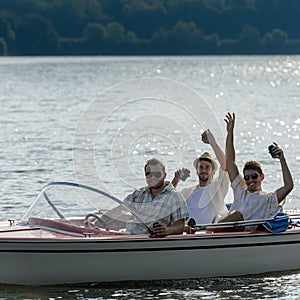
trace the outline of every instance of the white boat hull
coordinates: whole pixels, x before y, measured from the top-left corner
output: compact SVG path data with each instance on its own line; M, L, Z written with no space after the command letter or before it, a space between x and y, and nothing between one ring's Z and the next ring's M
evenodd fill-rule
M300 243L299 214L292 214L294 222L291 229L275 234L260 231L224 232L224 230L240 230L241 222L210 224L205 233L200 225L193 228L194 234L186 234L163 237L151 236L151 224L146 225L141 218L121 201L102 191L75 183L58 182L48 184L25 213L20 222L11 220L0 225L0 284L42 285L145 280L178 279L200 278L222 276L233 276L300 269ZM127 230L127 222L141 226L147 234L143 235L131 235ZM111 215L112 207L122 208L123 212L120 219ZM267 220L248 220L243 222L243 227L250 223L261 224ZM93 219L98 221L100 225L93 223Z
M186 235L173 237L158 238L136 237L106 239L98 238L72 239L60 240L56 239L36 240L0 240L0 282L6 284L39 285L74 283L123 281L132 280L150 280L200 278L222 276L233 276L300 269L300 230L291 230L284 233L276 234L249 234L245 233L237 234Z

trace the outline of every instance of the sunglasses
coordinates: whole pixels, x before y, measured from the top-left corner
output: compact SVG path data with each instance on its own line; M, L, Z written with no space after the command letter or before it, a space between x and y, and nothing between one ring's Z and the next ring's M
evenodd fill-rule
M149 178L153 176L156 178L160 178L162 177L162 173L159 171L155 171L151 172L145 172L145 176Z
M256 179L260 176L256 173L255 173L248 175L244 175L244 180L247 181L251 178L252 179Z

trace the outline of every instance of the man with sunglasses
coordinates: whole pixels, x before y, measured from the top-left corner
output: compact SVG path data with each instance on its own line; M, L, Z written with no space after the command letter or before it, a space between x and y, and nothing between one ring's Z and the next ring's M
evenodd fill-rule
M235 114L227 113L225 120L227 127L226 150L226 163L234 195L234 200L229 215L219 222L226 222L242 220L247 220L264 219L271 218L283 208L280 205L288 194L293 190L293 180L284 156L283 150L274 142L273 154L280 160L284 185L272 193L266 193L262 191L262 182L264 179L264 174L260 164L255 161L249 161L244 165L242 177L239 173L238 168L235 162L234 136Z
M153 158L146 162L144 169L147 186L136 190L125 198L124 202L139 215L148 227L152 229L153 233L157 235L162 235L181 234L184 229L184 224L189 215L185 201L181 194L175 189L171 183L164 181L167 175L164 164L160 160ZM146 233L145 228L135 223L128 222L126 230L133 234L141 234Z

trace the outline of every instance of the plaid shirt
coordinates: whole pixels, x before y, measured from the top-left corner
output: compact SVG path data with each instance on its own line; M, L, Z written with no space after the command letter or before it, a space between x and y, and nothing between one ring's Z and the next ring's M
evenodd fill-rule
M185 219L189 217L188 210L186 203L182 195L169 183L159 194L153 197L151 193L149 187L144 187L135 191L127 196L124 200L128 206L136 212L144 222L147 225L152 228L154 222L159 222L166 226L170 225L173 222L181 219ZM132 233L146 233L134 228L138 224L128 224L128 230Z

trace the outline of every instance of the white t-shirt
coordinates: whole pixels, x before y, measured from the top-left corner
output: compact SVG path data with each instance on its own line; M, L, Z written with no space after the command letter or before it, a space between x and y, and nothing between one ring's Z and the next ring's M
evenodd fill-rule
M228 191L229 183L229 178L227 173L221 167L219 170L218 177L213 180L208 186L204 187L199 187L195 186L188 188L183 189L181 192L187 203L189 210L190 218L194 218L197 224L208 224L216 222L227 215L228 211L224 202L225 197Z
M189 218L193 218L196 222L198 224L202 221L199 216L200 216L199 211L199 199L201 199L201 197L206 187L199 187L201 188L197 188L194 193L193 192L187 204L189 212Z
M258 192L251 193L247 189L246 183L240 173L234 180L231 185L233 190L234 196L234 200L232 205L230 211L234 210L238 210L242 213L245 220L265 219L273 217L277 213L283 208L278 204L277 192L272 193Z

